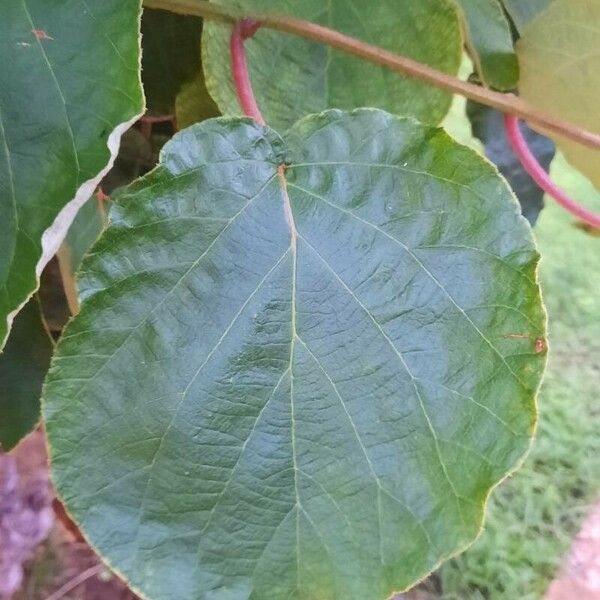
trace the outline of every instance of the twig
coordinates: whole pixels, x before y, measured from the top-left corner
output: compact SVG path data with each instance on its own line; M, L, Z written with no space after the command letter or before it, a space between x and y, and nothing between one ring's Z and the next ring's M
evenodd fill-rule
M480 103L525 120L548 131L573 140L583 145L593 148L600 148L600 135L581 128L574 124L539 111L524 100L512 94L504 94L466 82L429 66L351 37L329 28L295 18L253 15L245 15L238 12L205 0L144 0L145 6L167 10L182 14L188 14L234 24L247 16L264 27L289 33L325 44L410 77L424 81L452 93L456 93Z
M510 143L516 155L525 169L540 188L557 201L561 206L584 222L596 228L600 228L600 215L595 214L582 206L572 199L551 180L548 175L531 152L521 131L516 117L509 115L504 115L505 129Z
M52 594L45 599L48 600L60 600L75 588L94 576L99 574L105 568L103 564L97 564L87 569L72 579Z

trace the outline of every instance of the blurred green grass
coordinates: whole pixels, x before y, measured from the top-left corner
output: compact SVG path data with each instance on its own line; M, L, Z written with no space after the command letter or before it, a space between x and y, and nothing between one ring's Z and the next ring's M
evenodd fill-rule
M467 552L443 566L438 573L445 600L540 600L555 575L585 513L600 495L600 238L578 228L573 217L546 197L546 206L534 230L541 255L540 278L549 317L550 356L547 372L539 397L540 420L536 441L523 467L494 491L489 504L485 526L480 538ZM589 207L600 212L600 194L559 155L553 162L551 175L557 183Z

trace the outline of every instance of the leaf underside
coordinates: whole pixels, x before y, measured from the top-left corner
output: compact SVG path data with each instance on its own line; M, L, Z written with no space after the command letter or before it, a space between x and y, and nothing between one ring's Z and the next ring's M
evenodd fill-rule
M70 309L71 314L77 314L79 305L78 296L78 287L76 279L76 273L85 254L98 238L107 224L106 209L103 204L96 196L92 196L79 210L57 254L63 289Z
M159 167L127 190L112 210L110 226L81 267L82 310L65 332L46 383L44 409L57 488L77 522L108 562L148 598L211 600L381 600L415 582L478 535L488 491L513 467L529 446L535 419L534 397L544 365L545 317L536 280L537 251L509 189L490 165L440 131L372 109L350 112L330 111L301 120L284 137L247 119L214 119L182 131L164 147Z
M351 109L364 106L381 108L397 114L412 116L426 123L438 124L450 107L451 96L447 93L324 45L291 35L261 28L246 44L251 81L259 105L267 123L276 128L287 128L303 116L330 108ZM219 0L220 4L252 14L285 14L324 25L453 74L457 73L460 64L462 41L457 10L452 0L423 0L399 3L395 0L381 0L375 7L371 3L334 0L324 3L320 0ZM232 27L208 20L205 24L202 38L204 70L208 89L222 113L228 115L240 115L240 110L231 76L229 61L229 38Z
M76 210L93 192L99 174L106 166L111 156L107 143L113 133L112 145L118 142L118 126L142 111L143 103L138 70L140 0L105 0L99 3L88 3L84 0L49 2L45 0L3 0L0 24L0 55L4 64L0 71L0 348L6 338L13 315L38 286L38 277L41 269L57 249ZM53 224L63 208L61 219L42 242L42 236ZM65 208L72 202L72 212Z
M522 97L541 110L560 118L565 119L591 132L600 134L600 110L595 92L600 88L600 70L598 66L600 43L600 3L596 0L554 0L548 7L537 15L525 28L517 46L522 72L520 91ZM582 172L600 191L600 160L597 151L560 136L548 134L556 141L558 146L571 164Z
M503 0L503 4L505 9L509 15L519 33L523 32L528 23L539 13L546 9L550 5L553 0Z

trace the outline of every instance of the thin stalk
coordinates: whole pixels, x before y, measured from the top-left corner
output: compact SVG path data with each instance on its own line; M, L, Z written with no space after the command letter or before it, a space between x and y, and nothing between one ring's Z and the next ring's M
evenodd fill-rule
M244 43L246 39L252 36L258 28L258 23L249 19L245 19L235 24L230 37L230 50L232 75L240 105L244 114L253 118L261 125L266 125L256 101L251 84L246 58Z
M204 0L143 0L146 7L163 9L182 14L194 15L233 24L247 16L264 27L292 34L328 45L412 78L417 79L449 92L458 94L524 120L548 132L560 135L592 148L600 149L600 135L581 128L574 124L541 112L522 99L512 94L504 94L463 81L429 66L351 37L326 27L291 17L282 17L254 15L250 16Z
M582 206L572 199L551 180L546 172L531 152L519 126L518 119L510 115L504 115L506 133L513 150L525 169L541 189L554 199L564 208L572 214L593 227L600 228L600 215L595 214Z
M69 581L58 590L46 598L46 600L61 600L74 589L91 578L100 574L106 567L102 564L97 564L87 569L79 574Z

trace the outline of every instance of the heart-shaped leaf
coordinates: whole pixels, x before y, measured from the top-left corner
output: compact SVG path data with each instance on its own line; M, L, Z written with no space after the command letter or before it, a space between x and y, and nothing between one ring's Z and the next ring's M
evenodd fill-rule
M374 106L394 113L413 116L426 123L438 123L447 112L451 101L451 96L431 86L402 76L326 46L291 35L261 28L246 44L250 74L259 105L267 122L276 127L288 128L300 117L329 108L354 108L364 106ZM289 15L324 25L453 74L457 72L460 65L462 43L458 13L451 0L420 0L416 2L398 2L394 0L381 0L376 3L329 0L326 4L319 0L219 0L219 3L250 15L277 14ZM203 65L208 89L223 114L234 115L240 114L239 104L232 81L228 50L231 27L212 21L205 23L203 37Z
M534 399L545 361L545 318L536 281L537 251L514 197L491 165L440 131L372 109L347 113L331 111L304 119L282 136L247 119L215 119L183 131L164 147L160 166L122 195L111 214L111 224L82 265L82 310L65 332L45 388L45 411L56 485L72 514L101 554L149 599L380 600L408 586L476 538L489 491L516 464L529 445L536 416Z
M140 0L105 0L101 2L30 0L3 0L0 24L0 56L3 66L0 70L0 348L4 342L14 316L39 284L38 278L44 266L55 253L79 207L90 197L117 150L120 136L143 109L143 99L139 77L139 22Z

